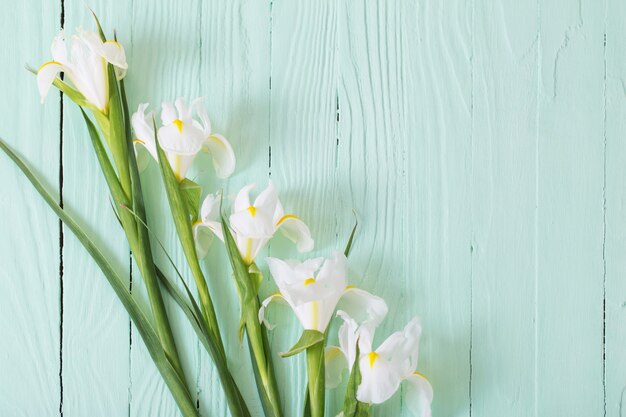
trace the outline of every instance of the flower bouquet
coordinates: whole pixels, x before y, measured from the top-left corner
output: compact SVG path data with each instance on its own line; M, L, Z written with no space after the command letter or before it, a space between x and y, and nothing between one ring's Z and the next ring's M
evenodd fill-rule
M78 31L68 39L62 31L52 42L52 59L33 71L43 101L53 85L77 105L84 119L86 136L91 143L109 190L112 208L124 232L136 264L146 288L149 308L146 312L131 294L125 279L78 222L61 207L24 160L0 139L0 147L22 171L50 207L76 236L101 270L131 318L160 374L184 417L199 416L198 409L192 397L181 355L163 299L170 296L180 308L215 367L231 416L251 417L250 403L260 400L266 417L293 416L296 411L283 409L281 393L295 388L305 390L304 403L297 414L320 417L326 414L325 390L339 387L345 372L348 378L342 410L330 410L345 417L370 416L372 405L387 401L405 381L405 403L417 417L430 416L432 389L427 379L417 371L418 348L421 330L418 317L378 345L374 344L375 331L387 314L388 308L384 300L348 282L348 259L357 228L356 223L345 247L325 259L285 260L274 257L260 258L263 249L278 232L293 242L300 253L310 252L315 246L309 229L304 220L285 210L272 181L252 200L253 184L243 187L231 201L218 193L209 193L203 200L201 186L186 176L199 152L210 153L216 177L228 178L236 168L235 153L228 140L212 130L210 120L199 98L188 104L182 99L162 103L160 114L148 110L149 104L140 104L134 113L129 110L124 81L128 68L124 48L115 37L107 38L94 13L96 32ZM152 232L142 189L141 172L150 162L158 165L178 239L196 287L191 289L182 278L177 265L167 256L177 276L167 276L155 261L153 248L166 249ZM306 354L307 382L301 388L294 384L279 384L273 366L275 355L266 332L272 329L265 312L275 302L286 303L302 326L302 335L289 351L278 354L284 358L299 354ZM213 303L202 261L216 237L225 245L241 312L238 329L220 328L220 315ZM230 370L231 363L248 359L236 357L224 347L222 332L237 332L240 342L248 345L259 398L245 398ZM278 291L262 300L259 291L263 276L261 261L266 264ZM339 346L327 346L330 322L336 318L340 323L337 336Z

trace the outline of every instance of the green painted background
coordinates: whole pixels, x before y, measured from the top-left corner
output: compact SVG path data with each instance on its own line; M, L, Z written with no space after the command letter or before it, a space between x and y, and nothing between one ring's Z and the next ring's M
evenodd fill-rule
M312 227L319 255L343 246L356 208L362 224L351 260L355 283L386 298L392 309L379 338L400 327L416 313L425 323L419 370L430 377L435 391L434 416L488 417L497 416L623 416L626 369L626 3L622 0L447 0L397 1L303 0L91 1L106 29L116 28L131 65L127 80L131 103L204 95L215 129L231 140L239 160L236 174L226 182L215 181L208 158L198 160L195 172L207 192L222 188L231 194L246 182L274 180L288 210L299 213ZM4 156L0 160L0 416L176 416L175 406L128 318L96 266ZM142 282L131 270L128 249L110 209L106 190L76 107L54 91L41 107L34 78L22 68L48 60L50 42L61 26L93 28L87 12L79 0L2 1L0 65L0 133L46 177L50 187L61 188L65 208L81 219L133 281L134 294L144 300ZM215 245L206 263L218 312L230 330L227 345L246 396L254 396L247 356L234 337L238 310L222 247ZM210 362L175 307L169 306L203 416L228 415ZM157 170L153 164L142 176L150 197L152 225L177 260L182 263ZM304 379L302 357L277 361L289 417L299 415ZM284 351L298 336L298 324L276 309L272 316L282 325L271 334L274 351ZM408 416L399 394L386 404L375 408L374 416ZM271 255L295 256L293 248L277 239L270 248ZM336 411L342 391L330 394L329 410ZM254 400L253 413L260 416L260 404ZM268 294L274 288L267 282L261 291Z

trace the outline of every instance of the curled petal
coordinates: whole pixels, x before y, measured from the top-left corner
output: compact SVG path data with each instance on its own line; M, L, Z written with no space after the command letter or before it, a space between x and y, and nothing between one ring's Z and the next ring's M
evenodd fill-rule
M408 383L404 398L408 408L415 417L431 417L431 405L433 397L433 390L431 385L425 377L418 373L415 373L406 379Z
M139 172L143 172L147 167L151 159L155 157L149 149L145 142L144 142L139 139L133 139L133 147L135 151L137 162Z
M207 224L197 221L193 226L193 232L196 250L199 259L203 258L207 255L214 236L215 234Z
M176 118L177 120L177 115L176 110L173 104L169 102L163 102L162 105L161 117L161 121L163 125L168 125L172 123Z
M371 336L362 334L362 330L364 327L359 328L359 326L346 312L339 310L337 314L344 322L340 327L338 333L338 337L341 350L347 358L349 368L352 367L356 358L356 348L357 340L362 340L365 336L368 340L367 345L364 350L368 352L371 350Z
M43 64L39 69L37 73L37 82L42 104L47 95L51 86L59 73L65 70L63 66L58 62L54 61L50 61Z
M112 40L104 42L100 48L100 54L107 62L112 64L115 68L117 80L121 80L125 76L128 65L126 59L125 52L123 46L117 42Z
M203 223L199 223L193 225L193 232L196 250L198 258L201 259L207 255L214 236Z
M200 97L193 101L191 106L195 111L200 120L201 126L203 130L205 137L208 137L211 133L211 123L205 108L202 103L204 97Z
M256 184L248 184L241 189L237 195L234 201L232 209L233 213L239 212L247 209L251 206L249 194L251 190L253 190L256 186Z
M312 250L314 245L314 240L312 239L310 230L304 222L296 216L292 214L288 214L281 217L276 224L276 228L280 228L281 233L290 240L295 243L299 252L308 252Z
M137 110L131 117L131 124L137 138L142 142L148 144L147 148L153 156L154 158L158 160L154 139L154 132L152 119L154 113L150 112L146 114L146 110L149 105L148 103L143 103L138 106Z
M342 350L336 346L331 346L326 348L325 353L325 382L327 388L335 388L341 383L343 371L349 367L348 362Z
M206 139L204 146L211 155L213 164L217 177L222 179L227 178L234 172L236 161L233 149L228 141L223 136L216 134L212 134Z
M258 208L263 207L273 214L275 210L276 205L278 201L278 197L276 189L272 181L270 179L267 186L257 197L254 202L254 206Z
M353 287L347 287L345 290L339 305L339 308L344 311L359 324L366 324L372 328L377 327L382 321L388 312L388 308L385 301L381 298L361 289Z
M200 217L204 222L211 221L218 221L219 219L220 202L219 195L215 194L208 194L205 198L202 204L200 212Z
M265 318L265 311L271 302L276 301L285 300L281 293L275 293L264 300L262 303L258 314L259 322L264 324L270 330L276 327L270 323Z
M175 100L174 104L177 110L178 114L178 119L180 119L184 121L190 121L192 118L191 112L191 108L187 106L186 102L182 97L179 97Z

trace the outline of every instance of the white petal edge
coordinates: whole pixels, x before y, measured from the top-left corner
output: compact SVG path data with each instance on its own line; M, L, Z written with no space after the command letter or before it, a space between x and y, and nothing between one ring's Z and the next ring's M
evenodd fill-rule
M284 300L284 296L280 293L275 293L265 299L262 303L259 310L258 314L259 322L265 325L268 329L272 330L275 326L270 323L265 318L265 312L270 303L277 301Z
M256 187L256 184L248 184L242 188L236 196L232 208L232 212L234 213L248 209L250 206L250 199L249 195L250 191Z
M433 398L433 390L429 381L419 373L415 373L407 379L408 384L404 395L404 399L408 409L416 417L432 417L431 405Z
M325 349L325 382L327 388L335 388L341 384L344 370L348 369L348 362L341 348L334 346L330 346Z
M217 193L213 194L208 194L205 198L202 204L200 211L200 218L204 221L218 221L219 217L220 195Z
M50 88L57 76L60 72L64 71L64 67L59 63L55 61L50 61L43 64L39 69L37 73L37 84L41 99L42 104L49 92Z
M314 246L314 240L312 239L310 230L306 224L298 217L292 214L288 214L282 216L278 221L276 225L284 236L296 244L297 250L301 253L308 252L312 250Z
M388 309L386 302L380 297L374 295L364 290L354 287L347 287L339 303L338 308L344 311L359 324L367 324L370 328L374 328L378 326L386 316Z
M229 142L222 135L216 134L211 134L206 140L204 146L207 149L211 156L214 169L218 178L223 179L228 178L234 172L236 164L236 160L234 152Z
M209 226L202 222L198 222L193 225L193 233L197 255L199 259L203 259L207 255L213 240L213 236L215 235Z

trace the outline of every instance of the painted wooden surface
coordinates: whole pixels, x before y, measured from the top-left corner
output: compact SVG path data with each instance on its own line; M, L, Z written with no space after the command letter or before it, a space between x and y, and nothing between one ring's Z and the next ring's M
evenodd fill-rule
M263 188L270 177L280 190L286 209L299 213L311 226L317 244L316 253L326 255L343 245L357 210L361 227L351 258L353 282L386 298L392 309L377 337L382 338L419 313L425 325L419 370L429 376L435 391L434 416L623 416L626 385L626 177L626 4L616 0L544 1L422 1L190 0L171 2L98 0L90 2L107 30L115 28L129 58L128 88L133 109L140 103L203 96L215 129L230 139L238 157L238 171L227 181L215 180L208 157L201 157L191 173L209 193L221 188L229 195L251 181ZM177 416L176 407L119 302L77 241L62 227L6 158L2 158L0 269L0 416ZM0 18L3 43L0 112L0 135L18 149L56 189L66 208L86 223L131 282L136 298L145 301L145 292L109 206L105 187L75 106L54 92L41 107L33 77L22 69L25 62L34 66L47 59L50 41L60 28L93 27L81 1L15 1ZM235 337L238 309L223 248L215 244L205 264L236 375L255 415L260 415L245 349ZM213 366L175 306L168 304L202 416L228 416ZM184 265L155 165L143 173L152 227L178 263ZM288 417L299 415L304 389L303 360L299 357L276 361ZM298 337L298 325L274 310L271 314L281 325L269 335L275 352L287 349ZM374 416L407 416L401 394L375 409ZM267 252L277 256L296 256L294 249L277 238ZM334 416L341 402L341 390L329 392L328 414ZM273 292L273 284L265 282L261 293ZM167 269L165 256L157 254L158 262Z

